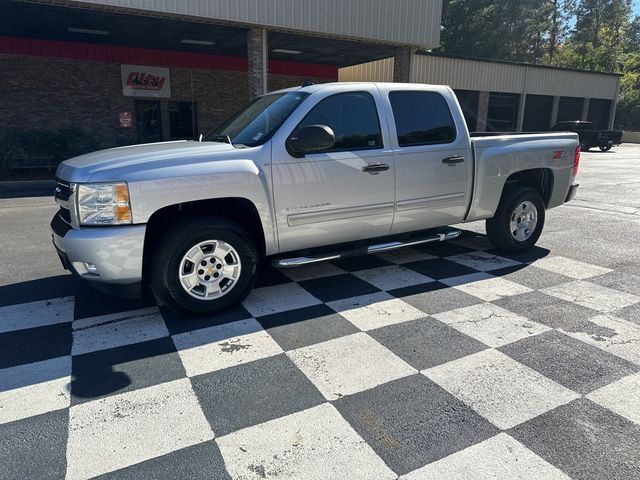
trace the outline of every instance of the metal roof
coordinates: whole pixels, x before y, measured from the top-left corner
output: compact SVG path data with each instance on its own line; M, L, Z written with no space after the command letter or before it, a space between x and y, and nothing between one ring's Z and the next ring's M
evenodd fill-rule
M442 0L252 0L39 0L60 4L118 10L128 10L172 17L186 17L203 20L214 20L249 26L263 26L278 30L326 35L350 39L381 42L398 45L408 45L425 48L435 48L439 43Z
M425 55L419 54L413 56L410 80L415 83L438 84L448 85L457 90L464 90L574 97L612 99L617 97L619 86L619 76L589 71L581 71L510 62L490 61L474 58L464 58L441 55ZM394 60L390 58L339 69L339 81L392 81Z

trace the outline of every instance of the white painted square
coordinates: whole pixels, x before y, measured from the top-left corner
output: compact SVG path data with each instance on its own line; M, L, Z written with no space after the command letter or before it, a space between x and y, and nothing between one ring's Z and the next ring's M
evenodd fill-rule
M283 268L279 270L292 280L296 282L338 275L348 273L344 270L329 262L325 261L293 268Z
M546 461L507 434L501 433L494 437L455 453L401 477L400 480L426 480L441 479L464 480L571 480L563 472Z
M594 391L587 395L588 399L640 425L640 372L623 378L613 383Z
M359 278L373 285L382 290L388 291L394 289L427 283L434 281L431 277L426 276L398 265L387 266L354 272L352 273Z
M474 269L480 271L489 271L520 265L521 263L513 260L488 253L484 251L476 251L448 257L446 259Z
M484 303L440 313L432 316L435 318L465 334L470 336L494 348L534 335L550 330L547 326L535 322L491 303Z
M441 282L486 301L494 301L504 297L516 295L531 292L531 289L500 277L493 277L486 272L477 273L444 279Z
M539 268L556 273L564 275L568 277L581 280L611 272L612 270L607 268L583 262L560 256L553 256L536 260L532 264Z
M436 259L440 257L434 255L422 252L412 248L408 247L389 251L387 252L376 254L377 257L395 264L402 264L427 260Z
M69 385L71 378L71 356L66 356L0 370L0 424L9 422L65 408L70 405Z
M254 289L243 303L243 305L249 312L252 316L257 317L310 306L323 303L296 283L292 282L273 286Z
M586 281L579 280L559 285L542 290L543 292L558 298L604 313L609 313L640 302L640 297L634 295L591 283Z
M85 479L113 471L193 445L213 439L214 434L200 407L196 396L188 379L182 379L112 396L71 407L70 412L67 452L67 480Z
M471 407L501 429L508 429L579 397L577 393L562 386L500 352L489 349L421 372Z
M365 333L360 332L355 334L302 348L286 353L328 400L334 400L343 396L366 390L387 382L413 374L417 371Z
M244 480L270 478L276 478L280 480L323 480L330 479L375 480L396 479L395 475L330 403L322 405L235 432L217 439L217 443L224 459L226 468L234 480Z
M364 331L413 320L426 317L428 315L403 301L395 298L385 292L379 292L377 293L345 299L327 303L328 307L329 306L360 329Z
M219 370L282 353L282 349L261 326L255 319L246 319L230 323L191 331L173 336L173 340L188 376L193 376Z
M73 321L74 311L74 297L64 297L15 305L0 307L0 333L39 327L43 326L69 322Z
M566 331L565 333L577 339L634 363L640 366L640 326L626 320L608 315L600 315L589 319L594 328L584 331Z
M143 342L168 336L169 333L157 306L149 308L83 319L73 322L73 337L72 354L76 355Z

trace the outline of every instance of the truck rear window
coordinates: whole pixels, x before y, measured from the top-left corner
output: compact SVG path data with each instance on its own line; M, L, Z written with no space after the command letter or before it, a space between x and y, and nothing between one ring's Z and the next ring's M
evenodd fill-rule
M400 147L452 143L456 137L456 128L448 105L443 96L436 92L420 91L393 91L388 94L392 108L397 132L398 143Z

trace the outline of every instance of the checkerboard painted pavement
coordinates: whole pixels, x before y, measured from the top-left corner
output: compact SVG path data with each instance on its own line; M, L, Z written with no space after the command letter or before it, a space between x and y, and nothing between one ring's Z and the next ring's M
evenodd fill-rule
M98 301L90 294L13 304L5 298L0 313L0 478L61 478L366 479L568 479L640 478L640 278L536 248L524 255L497 256L484 237L469 233L458 241L289 270L265 269L255 290L241 307L215 317L187 321L148 302Z

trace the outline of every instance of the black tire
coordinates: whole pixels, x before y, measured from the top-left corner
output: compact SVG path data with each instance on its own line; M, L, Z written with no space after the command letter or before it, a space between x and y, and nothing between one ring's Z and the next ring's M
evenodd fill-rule
M582 144L581 145L581 151L587 152L589 151L591 147L590 145Z
M154 249L150 261L150 286L157 300L162 304L178 312L199 316L220 312L241 302L252 289L256 279L259 265L259 255L249 235L238 225L219 217L207 216L196 216L174 225L160 240ZM190 295L181 285L178 273L183 256L197 244L210 240L224 241L235 249L240 259L240 274L236 282L228 292L217 299L201 300Z
M602 152L606 152L612 149L612 145L600 145L599 148Z
M498 250L510 253L517 253L526 251L535 245L541 234L544 226L545 218L545 205L540 193L532 188L523 186L509 187L503 194L494 217L486 221L486 230L488 238L492 245ZM511 232L510 223L517 206L526 201L530 201L536 207L537 213L537 223L531 236L523 241L516 240Z

